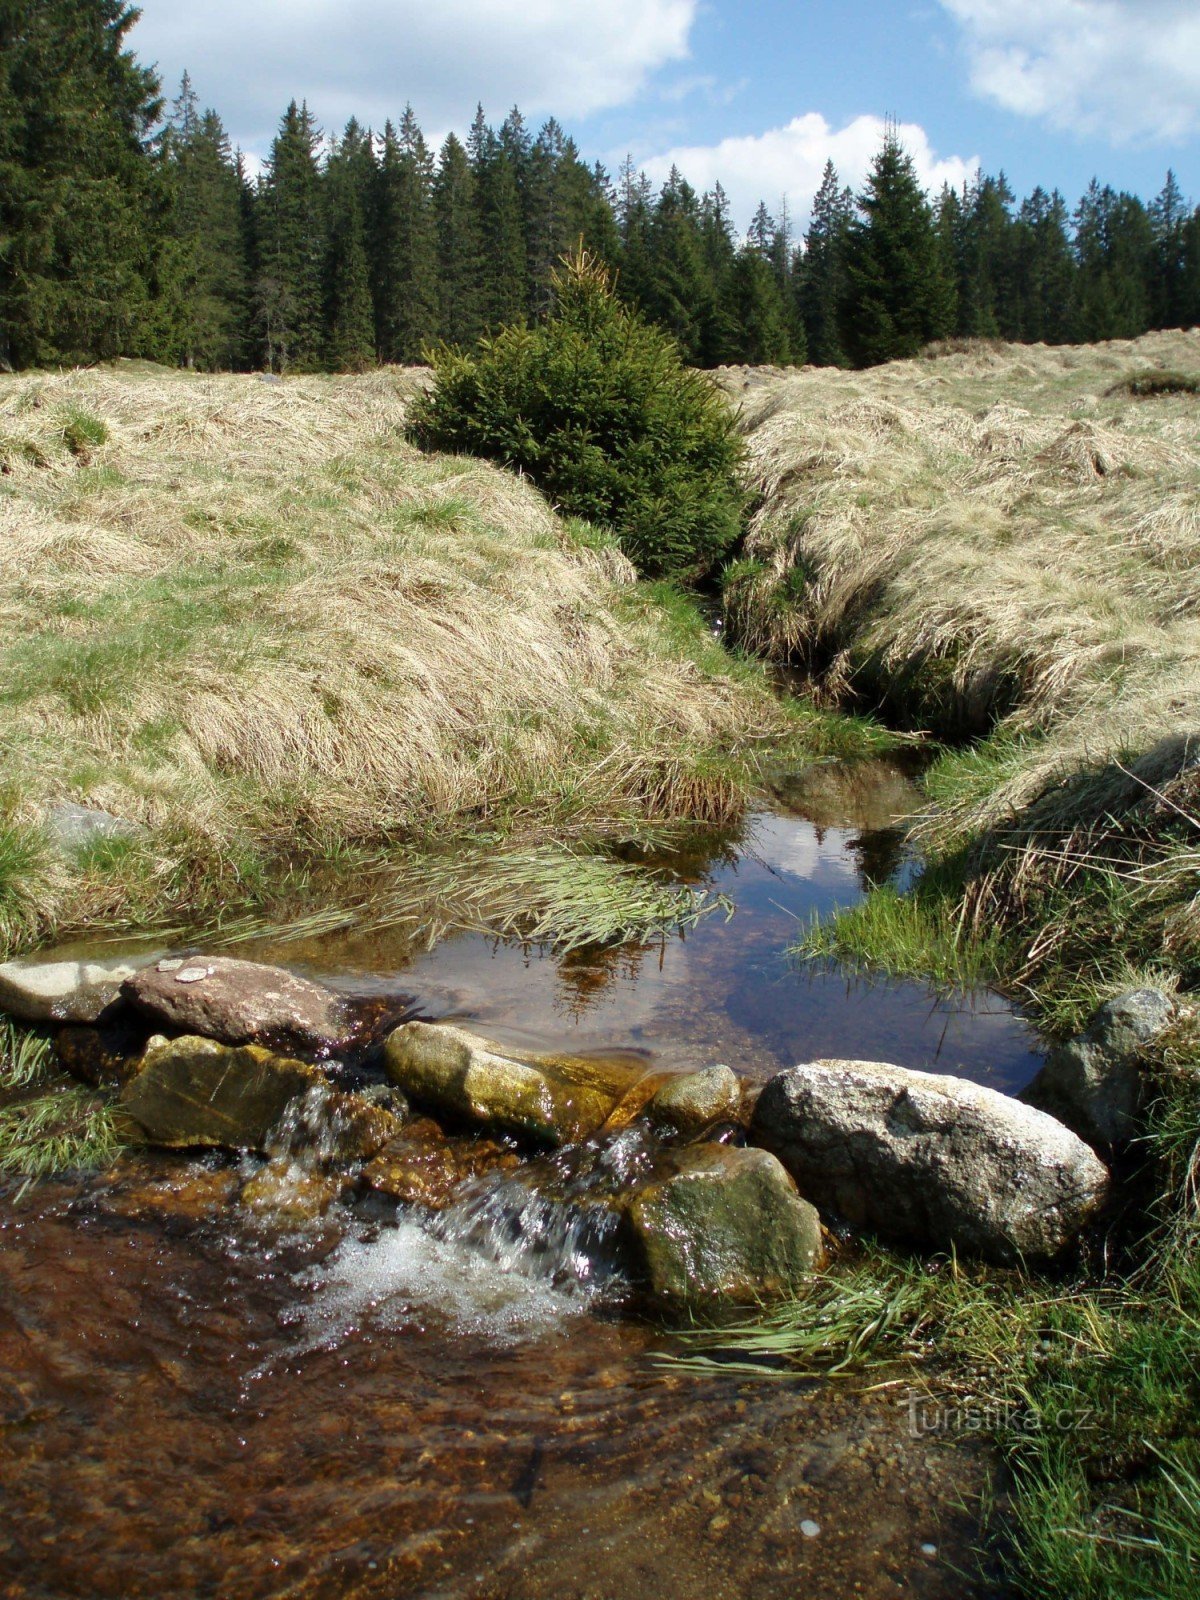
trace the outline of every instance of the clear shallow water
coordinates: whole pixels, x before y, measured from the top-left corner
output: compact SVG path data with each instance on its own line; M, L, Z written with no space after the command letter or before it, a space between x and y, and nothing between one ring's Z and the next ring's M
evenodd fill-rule
M910 1432L911 1373L873 1387L690 1374L662 1364L674 1336L625 1316L579 1215L551 1209L516 1177L483 1181L447 1213L383 1218L348 1201L297 1234L234 1206L246 1163L146 1156L87 1186L45 1188L18 1210L0 1202L0 1591L23 1600L275 1600L542 1600L793 1600L794 1595L959 1598L999 1592L963 1577L977 1533L969 1508L988 1466L972 1442ZM994 996L940 1001L915 985L855 982L792 967L780 953L802 919L858 897L866 879L907 870L891 814L913 802L900 771L821 772L815 789L763 807L742 839L674 869L730 896L738 909L660 947L558 957L514 944L462 937L422 953L397 934L328 937L313 946L249 947L362 993L408 995L425 1015L467 1017L503 1037L550 1047L639 1049L662 1068L724 1060L752 1078L819 1054L876 1056L1017 1087L1038 1064L1022 1022Z
M885 1060L916 1068L959 1074L1011 1093L1027 1085L1041 1065L1034 1038L1006 1000L986 992L942 997L920 984L853 977L791 960L785 952L811 918L857 902L871 882L902 879L912 870L895 817L918 807L921 796L894 762L830 765L780 784L780 797L755 810L740 837L715 843L709 853L669 861L684 880L724 894L736 909L730 920L714 912L689 933L652 946L582 951L567 956L471 934L448 938L432 951L416 950L403 930L332 934L310 943L252 943L241 954L283 962L354 993L410 996L418 1015L479 1025L509 1044L573 1051L629 1048L648 1052L656 1067L684 1069L723 1061L748 1078L761 1080L798 1061L832 1057Z

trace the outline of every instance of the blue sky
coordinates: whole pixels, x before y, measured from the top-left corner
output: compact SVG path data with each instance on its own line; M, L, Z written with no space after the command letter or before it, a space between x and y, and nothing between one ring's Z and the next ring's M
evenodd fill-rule
M219 109L235 142L261 159L289 97L306 97L327 131L339 128L352 112L377 127L411 99L428 137L464 129L479 99L496 122L515 101L535 124L555 114L588 157L615 167L627 150L658 180L675 160L698 188L722 180L743 226L760 196L775 210L782 195L801 225L827 156L845 181L860 184L888 115L894 117L926 183L959 182L978 162L988 173L1004 169L1020 195L1039 183L1060 187L1072 203L1093 175L1151 198L1171 165L1192 201L1200 202L1200 0L769 0L751 7L718 0L338 0L145 0L131 42L143 60L157 62L169 92L187 66L202 101Z

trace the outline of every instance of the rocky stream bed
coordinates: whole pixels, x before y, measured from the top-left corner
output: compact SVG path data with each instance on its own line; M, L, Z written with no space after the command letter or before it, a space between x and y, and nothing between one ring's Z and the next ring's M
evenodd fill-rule
M933 996L916 987L796 971L780 954L796 921L908 870L894 819L912 801L901 770L883 764L792 784L705 859L675 866L725 892L735 910L659 947L555 954L467 935L421 951L398 929L237 950L75 949L0 968L0 1004L53 1032L65 1067L111 1094L129 1149L109 1172L0 1201L0 1426L7 1514L0 1532L0 1593L24 1597L506 1596L947 1595L994 1592L972 1556L987 1453L952 1429L913 1427L914 1376L900 1369L870 1384L693 1371L673 1363L686 1322L803 1292L863 1227L917 1249L1012 1262L1067 1250L1104 1204L1108 1180L1095 1118L1117 1114L1111 1026L1051 1065L1050 1100L1093 1144L1023 1097L1042 1061L1020 1018L996 996ZM1136 1000L1120 1027L1151 1026Z

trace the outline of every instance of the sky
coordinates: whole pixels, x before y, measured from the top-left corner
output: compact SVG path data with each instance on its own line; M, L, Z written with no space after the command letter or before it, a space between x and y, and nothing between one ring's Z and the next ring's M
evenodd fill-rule
M352 114L377 129L411 102L427 137L437 144L450 129L464 134L479 101L496 124L515 103L535 127L553 114L586 157L615 171L627 152L658 184L674 162L698 190L722 182L740 228L762 198L776 214L785 198L793 223L801 229L827 158L856 190L868 170L887 119L894 120L926 186L960 185L972 171L1005 172L1019 197L1041 183L1075 202L1093 176L1152 199L1171 167L1192 203L1200 203L1200 0L762 0L753 6L721 0L245 0L141 0L142 14L129 39L141 61L156 64L170 96L186 67L203 105L217 108L234 143L261 161L289 99L306 99L326 132L338 132Z

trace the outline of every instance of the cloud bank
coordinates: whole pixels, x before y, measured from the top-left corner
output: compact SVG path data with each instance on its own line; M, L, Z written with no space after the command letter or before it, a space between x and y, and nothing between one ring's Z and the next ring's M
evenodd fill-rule
M729 197L734 223L744 230L760 198L775 213L785 196L794 226L803 229L827 159L833 161L842 183L859 190L885 135L884 119L863 114L837 130L818 112L809 112L781 127L759 134L727 138L711 145L683 146L646 157L638 163L658 185L674 164L697 190L709 189L719 180ZM918 175L925 188L936 193L945 182L958 189L978 168L978 158L937 157L922 126L908 123L898 126L899 139L914 161Z
M205 0L142 0L142 17L130 39L142 60L158 62L169 94L186 67L202 102L216 106L233 138L255 154L264 155L289 99L305 99L329 129L338 130L352 114L378 128L411 100L428 134L468 125L478 97L472 86L487 85L489 116L498 121L515 102L530 116L553 112L568 126L593 112L626 103L640 92L656 69L684 59L699 0L521 0L437 0L277 0Z
M1055 128L1116 143L1178 143L1200 131L1200 3L1196 0L940 0L940 4L963 27L972 87L981 96L1013 112L1042 120Z

